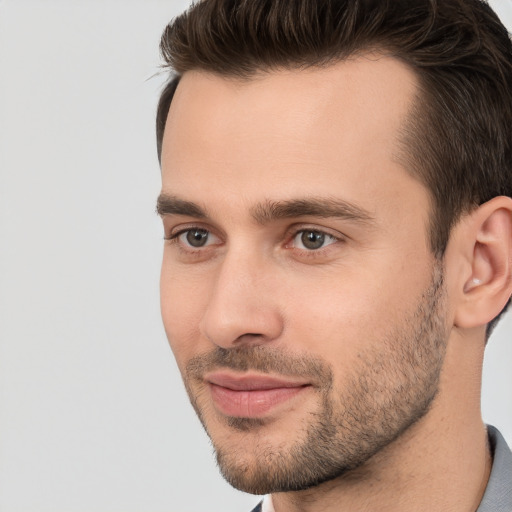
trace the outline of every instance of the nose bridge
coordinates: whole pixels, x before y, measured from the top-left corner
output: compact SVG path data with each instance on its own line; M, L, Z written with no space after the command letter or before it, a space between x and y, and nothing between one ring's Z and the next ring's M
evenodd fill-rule
M216 279L211 291L208 304L200 325L203 334L214 344L226 348L246 343L258 344L273 340L279 336L283 327L282 320L273 286L269 286L275 279L275 268L273 277L271 261L258 252L241 249L228 251L219 265Z

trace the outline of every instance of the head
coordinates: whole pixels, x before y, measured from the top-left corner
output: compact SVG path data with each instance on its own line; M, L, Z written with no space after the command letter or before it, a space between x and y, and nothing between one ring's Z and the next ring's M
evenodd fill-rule
M481 278L466 270L486 265L461 265L453 254L471 253L463 241L486 212L504 210L488 204L508 205L503 196L512 196L512 45L505 30L487 4L476 0L353 1L281 0L251 1L203 0L172 22L162 35L161 52L173 73L158 106L157 138L163 176L163 194L159 203L168 239L162 272L162 309L165 327L193 404L215 446L222 471L235 486L256 493L303 489L336 478L365 464L428 415L438 395L448 343L455 325L471 315L458 313L454 283L465 279L464 294ZM505 289L487 313L487 335L510 294ZM495 223L505 230L508 222L503 214ZM474 255L484 252L474 243Z

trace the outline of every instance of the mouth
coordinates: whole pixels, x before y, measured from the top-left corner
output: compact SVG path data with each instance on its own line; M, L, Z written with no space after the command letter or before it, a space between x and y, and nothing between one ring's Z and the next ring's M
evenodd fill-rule
M296 380L257 374L234 374L226 372L215 372L206 375L205 380L209 387L212 399L217 410L225 416L243 418L263 418L281 406L290 402L311 387L311 384Z

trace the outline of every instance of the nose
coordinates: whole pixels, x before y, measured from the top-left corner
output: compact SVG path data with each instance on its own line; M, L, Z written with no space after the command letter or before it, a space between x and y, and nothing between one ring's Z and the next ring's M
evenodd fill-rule
M258 261L254 258L247 258L242 255L233 254L225 257L220 266L210 294L209 301L200 323L200 328L203 335L217 346L224 348L233 348L244 344L257 345L269 342L278 339L284 328L283 318L278 303L276 286L277 282L275 268L272 272L271 264L262 260Z

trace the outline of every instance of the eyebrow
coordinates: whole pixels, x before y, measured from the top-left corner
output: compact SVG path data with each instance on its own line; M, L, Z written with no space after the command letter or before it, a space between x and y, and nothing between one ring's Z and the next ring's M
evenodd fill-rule
M266 201L257 205L252 209L251 214L258 223L262 224L281 219L292 218L306 216L325 218L338 218L364 224L370 224L374 223L375 219L368 211L349 202L335 198L320 198L315 197L311 198L297 199L282 201Z
M206 218L207 216L206 211L198 205L192 202L178 198L178 197L162 193L158 196L156 207L156 213L161 216L170 215L178 215L189 216L199 218Z
M329 197L315 197L309 198L278 201L267 200L254 206L250 211L251 215L257 223L263 225L277 220L307 216L323 218L338 218L364 224L373 224L376 220L368 211L347 201ZM156 212L161 216L170 215L180 215L194 217L203 219L208 217L207 210L193 202L185 200L175 196L162 193L157 200Z

